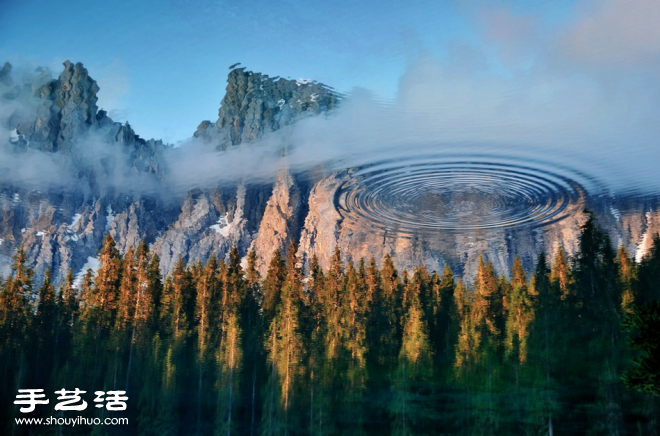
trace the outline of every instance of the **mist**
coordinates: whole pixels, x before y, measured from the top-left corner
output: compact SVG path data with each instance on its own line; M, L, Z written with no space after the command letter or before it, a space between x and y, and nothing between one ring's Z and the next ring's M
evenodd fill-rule
M161 196L161 185L156 175L138 170L133 164L131 158L132 151L129 146L108 140L102 132L91 132L80 136L70 153L51 152L31 147L30 142L14 130L0 129L0 154L0 185L44 192L80 193L86 196L104 195L143 196Z
M27 64L14 67L7 65L1 70L0 78L0 185L27 190L35 190L45 192L73 192L88 195L159 195L160 188L157 175L141 170L136 164L136 155L142 142L132 139L128 125L113 123L107 118L103 124L86 124L82 122L66 126L70 130L75 130L67 150L53 150L55 144L48 138L44 139L40 130L45 129L48 133L53 126L43 126L44 122L50 123L52 115L51 101L41 97L42 87L52 80L53 74L46 68L32 68ZM168 147L164 146L153 155L154 159ZM129 133L127 141L123 132ZM32 133L26 135L22 134L27 130Z
M422 48L422 55L410 60L392 101L384 101L365 89L353 89L336 112L324 116L305 119L256 143L219 153L210 146L192 141L174 151L170 165L174 182L186 188L232 182L271 180L283 166L296 173L320 167L332 171L403 157L451 154L473 155L506 153L524 159L535 159L560 166L569 166L597 181L612 194L657 194L660 190L659 153L660 123L656 122L660 107L660 37L657 23L660 18L660 5L650 0L639 0L632 5L621 0L589 4L580 20L562 25L549 25L533 14L526 16L516 15L505 7L483 7L475 12L483 30L481 44L456 41L446 47L445 53L437 56Z
M181 196L191 189L243 183L269 183L285 168L295 173L313 170L330 172L403 157L501 155L542 161L549 165L571 167L603 185L610 194L655 194L660 193L659 150L660 126L656 119L660 109L660 4L652 0L585 2L577 19L566 23L551 23L537 15L515 13L505 6L483 4L468 11L481 29L476 41L455 40L444 45L441 53L426 47L418 47L399 80L394 99L384 100L366 88L353 88L334 112L304 119L265 136L256 142L217 152L214 145L193 138L174 148L163 148L160 158L163 172L158 178L132 167L129 149L120 144L109 144L101 133L82 138L74 158L101 175L96 182L101 190L165 196ZM75 187L78 181L60 170L67 165L59 156L34 150L21 153L8 153L12 142L8 112L17 112L4 101L0 121L0 142L10 145L0 149L0 183L12 182L36 189L40 186ZM34 108L34 103L22 104L23 113Z

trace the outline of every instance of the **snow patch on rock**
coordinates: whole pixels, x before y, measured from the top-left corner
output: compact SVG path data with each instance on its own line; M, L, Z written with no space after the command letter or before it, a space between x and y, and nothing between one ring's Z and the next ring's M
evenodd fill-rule
M106 230L109 231L111 227L111 225L115 218L115 216L111 205L108 205L106 209L107 214L106 217Z
M82 215L80 213L76 213L73 217L71 224L67 226L68 231L71 232L72 232L74 227L78 224L80 220Z
M228 238L235 226L235 220L231 222L228 221L228 217L229 213L227 213L218 219L217 223L209 227L217 234L221 234L223 237Z
M10 133L9 139L11 143L16 143L19 141L20 137L20 136L17 131L17 129L13 129Z
M646 212L647 230L643 235L641 240L637 246L637 250L635 256L636 263L640 263L647 252L650 246L652 241L652 236L650 231L649 233L650 223L651 219L652 221L652 216L651 212Z
M86 262L83 266L81 270L76 274L73 285L74 288L79 289L83 283L84 277L88 269L92 270L95 276L97 271L100 267L100 260L96 257L89 256Z

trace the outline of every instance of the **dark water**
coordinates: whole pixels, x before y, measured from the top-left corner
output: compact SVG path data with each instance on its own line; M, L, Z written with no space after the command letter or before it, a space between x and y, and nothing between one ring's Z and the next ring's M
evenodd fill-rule
M539 161L518 159L508 156L469 155L457 156L437 154L416 156L404 157L370 164L350 173L350 178L340 188L336 198L336 206L345 219L365 223L386 231L414 236L419 234L446 231L459 232L487 231L522 226L538 227L558 221L574 213L584 204L587 193L583 185L586 175L565 167L554 167Z
M52 434L56 427L15 425L15 417L128 417L128 425L61 427L63 434L338 435L657 435L660 404L657 398L627 387L622 379L637 357L621 324L635 304L659 298L660 239L652 255L637 266L621 251L615 256L605 234L590 224L583 229L581 251L571 264L561 251L550 268L541 260L531 276L516 261L510 279L498 276L490 262L480 262L474 282L466 285L446 270L439 275L422 268L398 272L390 259L360 264L345 263L338 253L327 270L315 268L304 282L293 251L283 260L271 262L268 275L261 282L250 268L243 270L236 251L227 263L211 260L205 265L179 266L163 285L152 271L159 269L144 246L136 258L124 257L105 249L96 284L85 281L78 296L65 286L62 300L40 285L40 304L21 301L13 280L2 284L0 368L5 376L0 385L2 434ZM80 412L54 412L56 398L51 393L62 388L88 391L84 398L92 405L92 391L125 390L129 399L125 412L111 412L90 407ZM52 402L23 415L13 403L18 389L45 389ZM28 269L18 261L14 267L22 289L30 287Z

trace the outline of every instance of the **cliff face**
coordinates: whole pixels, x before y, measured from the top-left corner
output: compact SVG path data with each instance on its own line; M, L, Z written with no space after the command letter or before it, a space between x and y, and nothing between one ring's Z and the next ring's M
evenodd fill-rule
M344 172L320 176L295 174L283 166L272 183L252 183L248 181L190 191L180 199L169 198L165 192L168 172L164 157L170 148L159 141L140 139L128 124L114 123L96 104L98 87L82 65L66 62L58 79L54 80L43 70L24 83L16 83L8 63L0 71L0 93L7 115L0 120L8 138L0 138L0 151L6 156L30 156L29 160L17 160L26 166L34 158L55 157L52 170L73 180L64 186L34 188L9 177L0 178L0 275L7 276L14 251L23 245L40 278L51 267L56 280L62 278L70 267L77 274L93 264L104 235L110 232L122 252L144 239L159 256L164 274L172 269L180 256L187 262L207 260L213 252L223 258L235 243L243 255L253 248L262 260L259 267L264 275L274 250L286 248L294 239L300 243L299 255L304 265L315 254L326 267L337 245L348 258L374 257L377 261L389 253L399 267L413 268L421 263L438 271L448 262L456 272L470 276L476 270L479 254L492 261L500 272L507 273L516 254L530 270L542 250L552 255L560 244L571 254L576 250L580 226L586 221L585 206L592 210L600 225L608 231L615 245L622 244L639 259L649 247L654 234L660 231L660 212L654 205L603 198L587 199L565 219L540 228L523 227L485 232L443 232L406 236L375 231L370 225L345 221L337 207L337 192L348 176ZM248 147L251 142L306 117L322 114L338 106L340 97L325 86L313 82L285 80L237 69L231 71L216 123L204 121L193 135L222 150L237 146Z
M338 95L324 85L302 79L294 81L246 71L243 67L231 71L228 76L226 92L219 109L218 120L214 123L203 121L195 132L194 136L216 144L219 149L223 150L230 146L254 141L269 132L273 132L302 118L320 114L336 107L339 99Z
M7 275L12 255L19 246L23 246L36 269L38 278L50 267L56 278L62 278L70 267L77 271L97 252L104 233L110 231L117 235L120 246L125 247L143 239L152 239L167 218L162 205L141 195L139 187L157 186L163 174L162 155L168 147L156 140L142 140L128 124L117 123L96 107L98 86L80 63L65 62L63 72L54 80L47 71L40 69L35 74L13 79L11 65L3 66L0 82L0 102L3 110L0 117L0 132L10 132L0 143L0 274ZM117 186L127 188L117 193Z

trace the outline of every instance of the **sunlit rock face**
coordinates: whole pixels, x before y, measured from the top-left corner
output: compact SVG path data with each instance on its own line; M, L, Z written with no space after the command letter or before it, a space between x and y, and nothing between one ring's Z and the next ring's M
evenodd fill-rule
M257 140L267 133L275 131L305 117L319 114L335 108L338 104L339 96L325 85L303 79L290 80L247 71L243 67L231 71L228 75L226 93L221 103L217 122L203 121L193 135L217 145L218 149L223 150L230 146Z
M53 80L48 70L40 69L33 73L14 74L11 65L5 63L0 80L0 133L4 133L0 145L0 274L7 276L11 259L18 247L23 246L34 265L39 279L47 268L51 268L56 279L62 278L71 267L75 272L84 265L88 258L96 255L104 234L109 231L116 234L120 246L124 248L142 239L153 239L169 214L158 201L144 197L141 191L153 190L159 185L163 172L161 157L167 146L156 140L145 141L137 135L128 124L116 123L96 106L98 86L81 64L66 61L59 77Z
M56 281L62 279L70 268L78 275L86 265L93 265L105 234L111 233L122 253L144 239L159 256L163 273L171 271L180 257L186 262L205 261L213 254L223 258L235 244L243 256L253 249L260 257L258 268L264 275L274 251L286 249L292 241L298 241L300 262L306 266L314 254L326 268L337 245L350 260L373 257L378 261L389 253L399 268L412 268L423 263L430 269L440 270L447 262L456 272L471 278L481 255L493 262L498 272L507 274L516 255L530 271L542 251L552 256L560 245L570 254L576 252L580 228L588 218L585 208L591 211L617 247L622 244L639 260L649 248L654 234L660 231L660 213L653 203L601 196L593 198L580 188L579 180L518 162L491 163L470 161L470 165L426 159L422 162L380 162L378 166L336 172L320 169L299 173L283 165L272 182L244 180L172 194L166 156L171 147L154 140L142 140L128 124L115 123L97 105L98 86L82 65L65 62L63 72L54 80L45 69L31 75L15 76L7 63L0 71L0 158L0 275L7 276L13 254L22 245L35 268L38 281L50 267ZM307 81L285 80L234 68L229 74L227 89L216 122L203 121L193 136L221 151L249 145L255 141L307 117L321 115L337 107L341 97L324 85Z

